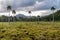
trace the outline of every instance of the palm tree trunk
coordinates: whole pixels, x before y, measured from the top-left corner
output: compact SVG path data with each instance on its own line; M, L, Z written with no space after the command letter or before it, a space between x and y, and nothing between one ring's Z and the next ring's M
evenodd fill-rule
M38 16L37 23L38 25L39 23L39 18Z
M54 21L54 13L53 15L53 23Z
M54 21L54 14L53 15L53 23ZM54 11L52 12L54 13Z
M8 20L10 26L10 12L9 10L9 15Z
M31 16L30 21L32 21L32 17L30 13L30 18Z
M15 21L15 15L14 13L13 22Z
M13 23L14 21L14 15L13 17Z
M53 24L52 24L54 28L54 14L53 15ZM54 13L54 11L52 12Z
M38 19L38 24L39 22L39 17Z

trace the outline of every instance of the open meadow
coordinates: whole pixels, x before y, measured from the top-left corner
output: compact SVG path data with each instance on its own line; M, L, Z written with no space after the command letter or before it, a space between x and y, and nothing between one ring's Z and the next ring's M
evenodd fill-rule
M6 22L0 22L0 40L60 40L60 22L54 22L54 25L53 22L39 22L41 23L33 22L11 22L10 24Z

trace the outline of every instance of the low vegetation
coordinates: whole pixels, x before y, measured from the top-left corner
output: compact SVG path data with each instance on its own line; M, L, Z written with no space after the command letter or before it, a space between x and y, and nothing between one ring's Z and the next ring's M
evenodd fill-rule
M53 22L39 22L41 23L33 22L11 22L9 26L9 23L5 22L1 22L0 25L0 40L60 40L60 22L54 22L54 25Z

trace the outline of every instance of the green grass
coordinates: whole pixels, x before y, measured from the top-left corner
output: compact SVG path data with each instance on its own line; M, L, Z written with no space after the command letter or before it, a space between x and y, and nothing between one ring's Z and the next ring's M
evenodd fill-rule
M11 22L9 26L9 23L5 22L0 22L0 40L60 40L60 22L54 22L54 24L51 22L38 22L40 23L34 22Z

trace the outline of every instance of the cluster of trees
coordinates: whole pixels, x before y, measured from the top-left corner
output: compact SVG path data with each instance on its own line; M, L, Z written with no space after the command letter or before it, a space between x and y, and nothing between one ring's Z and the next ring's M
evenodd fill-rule
M53 14L51 14L47 16L40 17L39 14L36 18L36 16L32 16L29 18L27 18L19 17L19 19L15 17L17 16L10 16L10 17L2 15L1 17L0 15L0 22L8 22L8 18L10 18L10 22L21 21L39 21L37 22L42 21L52 21L52 20L55 21L60 21L60 10L56 10L58 11ZM54 20L53 20L53 16L51 15L54 15Z
M42 18L47 21L53 21L51 20L55 21L60 21L60 10L56 10L58 11L53 14L43 17ZM52 16L53 15L55 16ZM52 19L52 17L53 17L53 18ZM54 20L53 19L54 17Z
M22 20L18 20L15 16L16 12L13 8L12 10L12 6L8 5L7 8L6 8L9 13L9 16L3 16L5 15L1 16L0 17L0 22L9 22L10 23L12 21L36 21L37 19L36 17L28 18L23 18L25 19L21 18L20 19ZM14 15L14 17L10 16L10 12L11 10ZM31 11L28 11L29 14L31 14ZM37 17L39 18L39 16ZM39 20L40 19L38 19L38 20Z
M9 20L10 22L21 21L39 21L37 20L41 21L41 20L40 16L36 16L38 17L34 16L30 17L31 18L25 17L27 18L19 17L19 19L15 16L10 16L10 17L3 15L1 16L0 17L0 22L8 22L8 18L9 19L11 20Z
M0 22L8 22L9 21L10 22L14 20L14 17L10 16L10 17L2 15L1 17L0 15Z
M9 11L9 16L8 17L3 15L3 16L0 17L0 21L3 22L1 21L5 22L5 21L10 23L12 21L39 21L37 22L42 21L53 21L53 23L55 19L54 18L55 15L53 14L52 13L50 17L50 15L48 16L40 17L40 15L36 16L38 17L33 16L30 18L20 18L20 20L15 17L16 12L13 8L13 11L12 8L9 4L9 6L7 6L7 11ZM11 15L10 17L10 12L11 10L14 15L13 18ZM54 14L55 7L51 7L51 9L53 12ZM31 12L33 11L28 11L29 14L33 13Z

